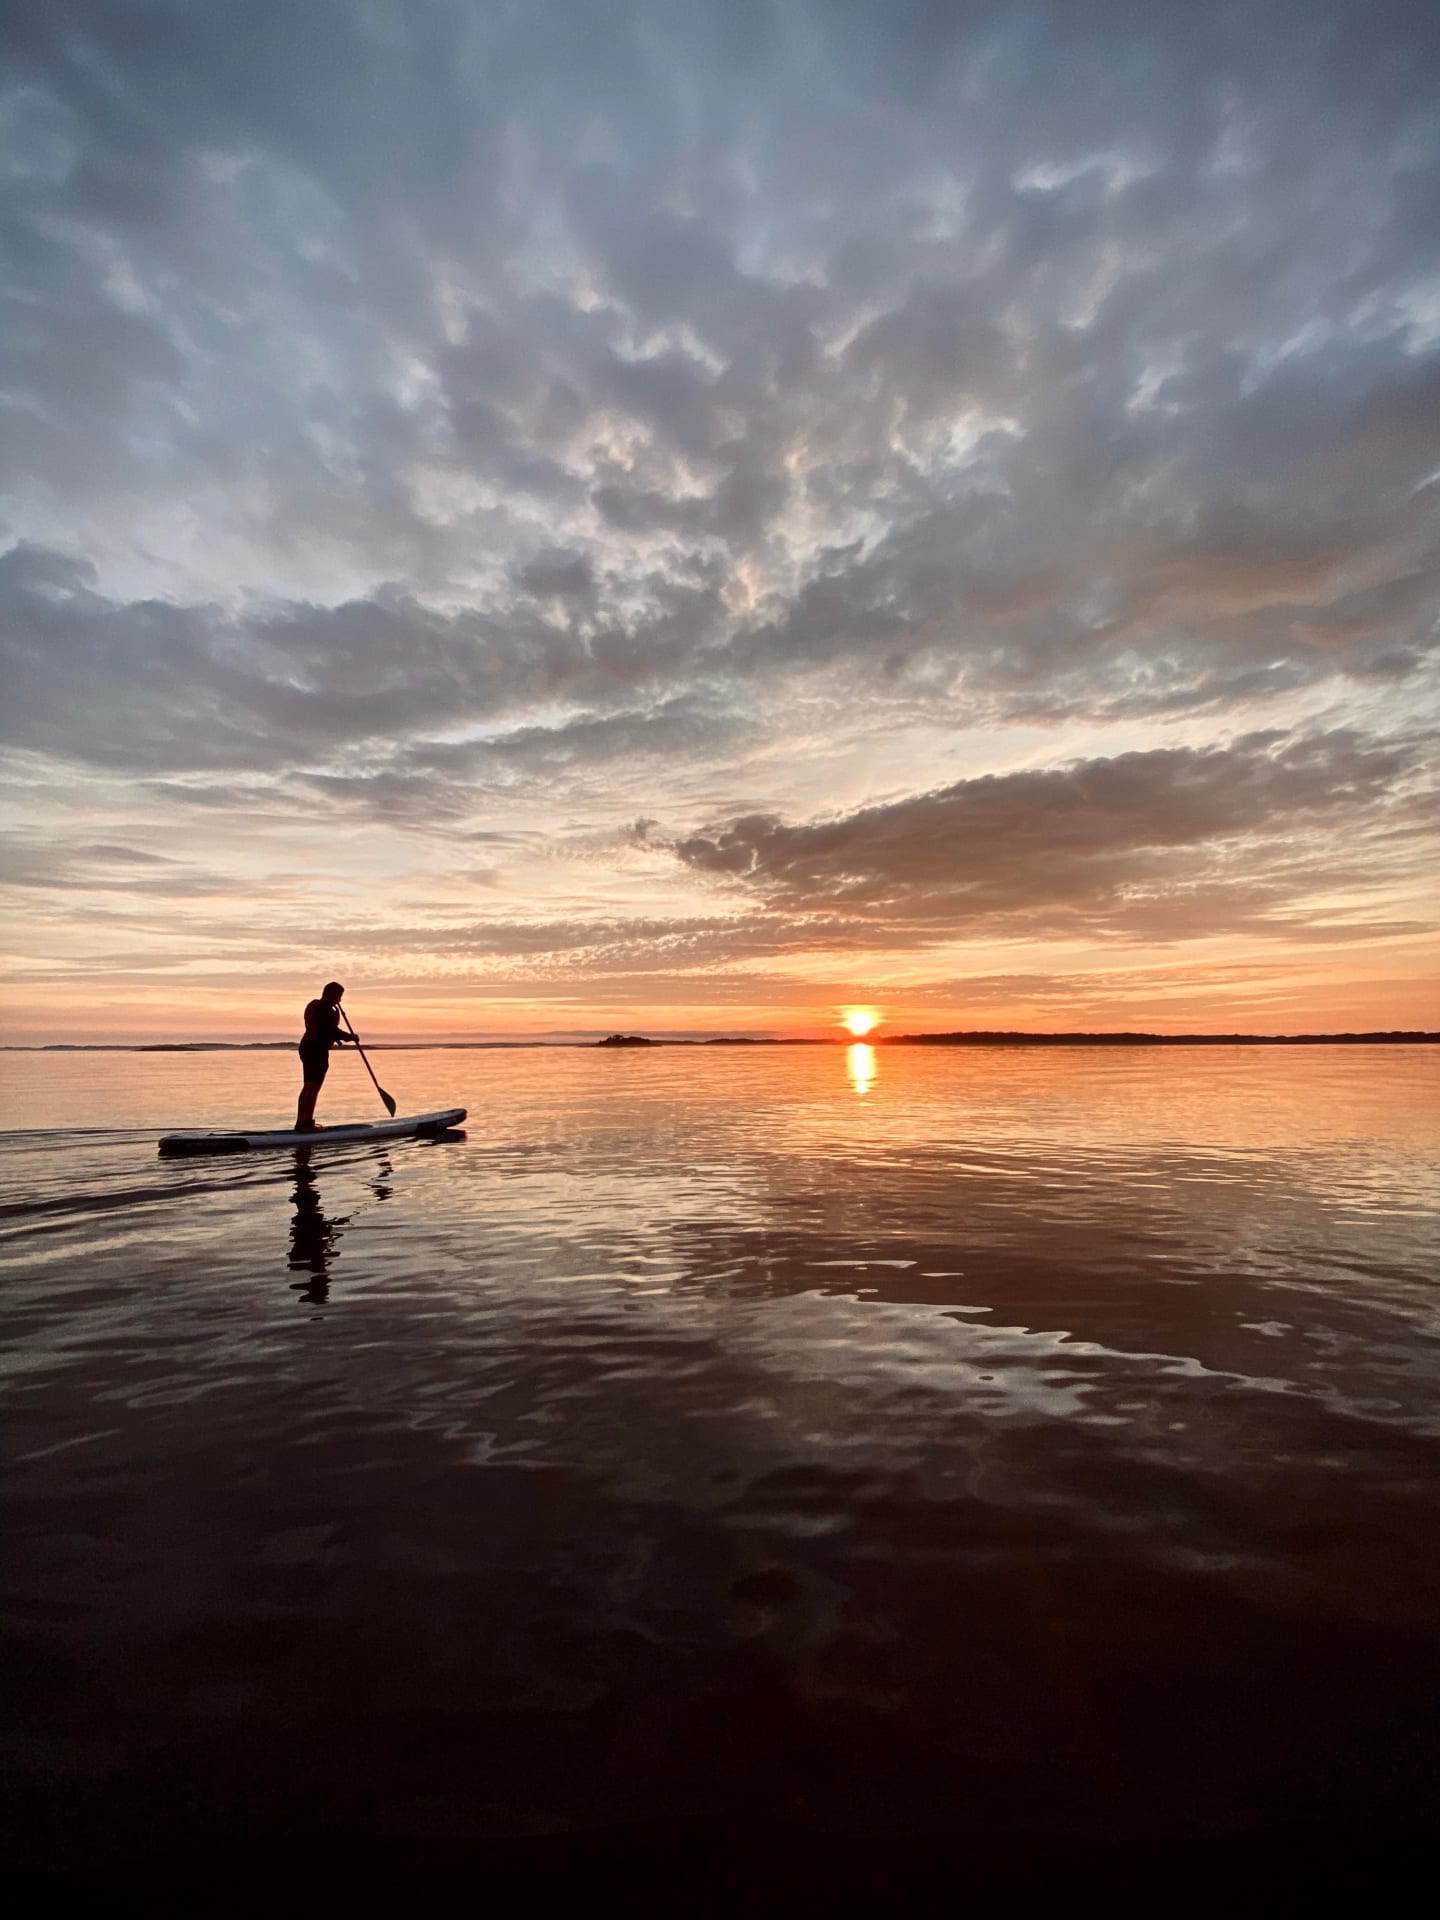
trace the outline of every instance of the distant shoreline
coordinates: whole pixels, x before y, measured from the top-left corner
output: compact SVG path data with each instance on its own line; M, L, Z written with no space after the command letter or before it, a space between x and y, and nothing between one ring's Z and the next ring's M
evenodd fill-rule
M1155 1034L1142 1032L1037 1033L1021 1031L972 1030L951 1032L869 1036L863 1044L877 1046L1008 1047L1296 1046L1301 1045L1440 1045L1440 1032L1412 1030L1272 1035L1238 1033ZM626 1035L597 1040L436 1041L369 1043L369 1051L486 1050L625 1050L641 1047L842 1047L858 1043L845 1036L807 1038L720 1036L692 1039ZM0 1045L0 1053L210 1053L224 1051L294 1051L294 1041L244 1042L198 1041L146 1043L46 1043Z

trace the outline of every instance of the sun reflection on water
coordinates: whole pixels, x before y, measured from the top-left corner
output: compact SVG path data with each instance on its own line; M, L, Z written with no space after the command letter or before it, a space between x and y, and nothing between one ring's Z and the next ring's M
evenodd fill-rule
M849 1046L846 1051L846 1064L848 1076L856 1094L862 1097L866 1095L877 1074L877 1061L874 1047L861 1041Z

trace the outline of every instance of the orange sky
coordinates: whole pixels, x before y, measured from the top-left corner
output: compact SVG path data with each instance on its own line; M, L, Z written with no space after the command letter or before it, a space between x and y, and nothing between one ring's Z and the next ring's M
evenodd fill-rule
M654 1002L638 998L597 1007L586 996L532 998L519 991L496 999L457 983L439 987L346 970L347 1006L364 1034L382 1044L434 1040L557 1038L613 1031L685 1034L751 1033L810 1038L839 1033L844 1010L861 1004L881 1016L872 1039L908 1032L990 1029L1187 1032L1212 1031L1295 1032L1436 1028L1436 975L1422 970L1412 943L1370 953L1364 974L1322 957L1307 957L1307 964L1123 968L1036 979L975 975L971 994L952 984L942 994L879 994L861 1000L822 990L710 999L691 982L693 997ZM323 969L277 976L261 988L216 968L216 979L192 976L175 992L142 977L69 979L36 985L0 1031L2 1044L147 1042L173 1039L276 1040L298 1034L300 1008L322 983Z

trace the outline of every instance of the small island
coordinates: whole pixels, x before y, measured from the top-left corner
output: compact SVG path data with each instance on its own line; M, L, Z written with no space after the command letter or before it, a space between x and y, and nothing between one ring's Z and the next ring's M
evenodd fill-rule
M1435 1044L1440 1035L1432 1031L1407 1030L1273 1035L1242 1033L1159 1034L1143 1032L1045 1032L968 1030L955 1032L892 1035L880 1037L880 1044L891 1046L1083 1046L1097 1047L1174 1046L1265 1046L1363 1044Z
M644 1036L615 1033L608 1036L596 1043L598 1047L609 1048L636 1047L647 1047L657 1044L652 1040Z

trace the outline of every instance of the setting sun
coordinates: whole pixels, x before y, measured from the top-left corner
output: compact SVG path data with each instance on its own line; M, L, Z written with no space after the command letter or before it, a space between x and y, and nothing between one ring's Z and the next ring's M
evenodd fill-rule
M862 1038L873 1030L879 1022L881 1017L877 1011L871 1008L851 1008L844 1011L841 1017L841 1025L855 1038Z

